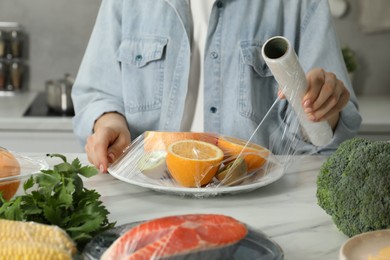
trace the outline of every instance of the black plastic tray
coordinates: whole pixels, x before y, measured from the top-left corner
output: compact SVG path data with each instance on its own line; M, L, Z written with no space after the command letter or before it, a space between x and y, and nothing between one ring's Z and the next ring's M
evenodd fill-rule
M215 260L216 259L241 260L243 259L248 260L252 259L269 260L279 260L284 259L284 255L283 251L279 245L270 239L263 233L249 228L247 236L237 244L221 249L209 250L175 257L170 259L185 260L200 259L204 260L209 259ZM85 247L82 253L82 258L92 260L100 259L105 250L118 238L128 230L143 222L132 223L126 224L113 228L102 233L91 240Z

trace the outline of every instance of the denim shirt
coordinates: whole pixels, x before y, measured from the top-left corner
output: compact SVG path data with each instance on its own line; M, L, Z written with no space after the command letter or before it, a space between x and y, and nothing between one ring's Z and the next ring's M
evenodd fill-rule
M305 72L315 67L320 67L333 73L346 84L351 94L351 99L342 112L331 143L324 147L317 148L304 141L304 136L293 134L287 138L298 140L294 148L296 153L305 153L309 152L324 153L332 152L340 142L355 135L361 123L361 118L358 112L356 99L341 55L340 46L332 23L327 0L220 0L215 2L210 17L204 56L204 113L205 131L232 136L248 140L267 113L266 119L251 140L275 151L280 151L287 144L270 140L270 136L282 136L289 123L285 118L288 105L286 100L277 101L274 107L270 110L277 97L278 85L261 56L261 49L264 42L273 36L280 35L286 37L294 48ZM73 88L72 96L76 114L73 120L75 132L83 145L92 131L95 120L105 112L115 111L125 116L133 139L147 130L180 131L188 88L189 67L191 51L192 24L189 14L189 4L187 0L103 0L89 43Z

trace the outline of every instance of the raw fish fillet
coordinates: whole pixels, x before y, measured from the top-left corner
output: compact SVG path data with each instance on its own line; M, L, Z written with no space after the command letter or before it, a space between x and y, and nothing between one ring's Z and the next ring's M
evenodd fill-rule
M115 241L104 253L101 259L159 259L222 247L228 246L238 242L247 235L247 229L245 225L231 217L222 215L204 214L195 214L191 215L173 216L160 218L143 223L129 230Z

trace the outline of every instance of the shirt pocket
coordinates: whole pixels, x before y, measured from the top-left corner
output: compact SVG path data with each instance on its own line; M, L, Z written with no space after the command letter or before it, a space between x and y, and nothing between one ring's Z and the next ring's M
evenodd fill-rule
M261 54L262 46L264 42L256 41L240 41L240 65L239 78L238 97L239 111L242 116L251 118L254 122L260 122L271 106L277 95L277 88L272 73L266 64Z
M127 112L131 113L156 109L161 107L163 93L164 79L164 70L165 50L168 43L168 38L157 36L146 36L144 37L132 38L124 39L121 43L118 51L117 58L121 65L121 71L124 101Z

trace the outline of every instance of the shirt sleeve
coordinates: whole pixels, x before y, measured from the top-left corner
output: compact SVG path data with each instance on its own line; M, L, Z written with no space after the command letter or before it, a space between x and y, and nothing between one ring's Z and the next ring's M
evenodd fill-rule
M356 136L361 124L361 117L358 111L358 106L357 99L349 79L345 64L342 57L340 44L334 28L332 19L329 8L328 1L315 1L316 4L307 10L307 14L303 19L301 26L301 34L299 42L296 48L299 59L306 73L310 70L316 67L320 67L327 71L335 73L338 79L342 80L350 93L350 99L348 103L340 113L340 118L335 130L331 143L323 147L314 149L320 154L328 154L334 151L342 141ZM303 152L310 147L310 143L303 148Z
M72 89L72 95L75 111L75 116L73 119L73 125L74 131L81 144L84 145L88 136L92 133L94 122L104 113L113 111L124 114L124 107L122 99L121 73L120 64L117 59L117 53L121 40L121 11L122 1L118 0L113 1L109 0L103 0L85 53Z

